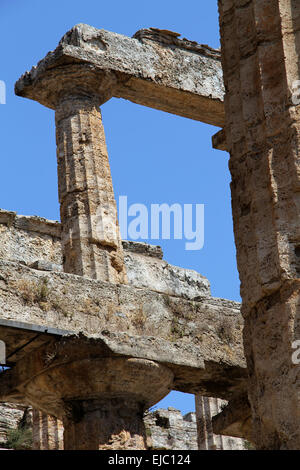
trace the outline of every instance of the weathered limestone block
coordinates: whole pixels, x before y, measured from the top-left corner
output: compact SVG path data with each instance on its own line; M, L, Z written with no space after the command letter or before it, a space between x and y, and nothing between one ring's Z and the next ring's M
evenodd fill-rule
M114 196L111 176L98 98L76 96L76 89L77 83L75 78L68 91L74 95L68 94L61 99L56 110L56 124L58 171L59 198L62 228L62 247L64 263L64 271L71 273L115 283L126 283L126 273L124 265L122 244L118 225L116 204ZM58 72L58 79L63 79Z
M29 263L29 267L37 270L44 271L62 271L62 266L42 260L37 260L30 264Z
M225 86L226 144L230 154L230 163L233 216L238 266L241 281L242 311L245 321L244 342L249 374L249 386L248 391L253 417L253 437L257 449L300 449L300 367L292 362L293 342L300 339L299 304L299 276L300 230L299 195L300 181L299 162L300 132L299 108L293 96L293 82L300 79L299 68L300 39L299 26L300 5L298 1L272 0L266 2L259 0L219 0L222 58Z
M163 259L163 252L161 247L157 245L151 245L141 242L140 242L124 240L122 241L123 245L123 249L128 252L137 254L151 257L159 259Z
M152 412L147 413L144 419L146 429L146 433L148 437L148 445L151 450L197 450L197 429L195 413L189 413L182 417L180 410L170 407L167 409L158 409Z
M62 329L75 333L81 332L90 337L99 338L120 354L134 355L177 365L178 371L176 386L180 390L192 393L204 391L217 396L230 397L236 388L239 390L245 374L242 341L242 322L239 313L239 304L221 299L206 297L196 301L168 295L132 286L119 286L65 273L53 272L42 272L17 263L0 261L0 299L1 319L11 320ZM10 355L16 345L12 344L8 352Z
M29 265L38 260L43 260L58 265L62 265L61 238L61 227L59 223L36 217L31 217L19 216L15 213L8 212L0 209L0 259L4 259L14 261L19 261Z
M180 297L198 300L202 297L210 296L210 285L208 280L197 272L170 265L165 261L152 257L142 255L138 253L125 253L125 263L127 271L128 280L130 284L138 287L151 289L153 291L161 292Z
M30 71L25 73L17 83L15 90L17 95L33 99L53 109L57 108L57 101L65 80L57 80L55 67L58 66L65 79L75 77L80 80L81 95L89 95L92 87L97 92L104 73L115 77L116 81L111 91L111 95L103 96L103 102L112 96L125 98L139 104L220 126L224 125L224 111L223 100L224 90L220 60L220 52L209 47L184 39L178 39L179 34L154 29L138 31L133 38L103 30L99 30L87 25L81 24L75 26L63 37L55 51L51 52ZM74 71L74 63L77 71Z
M5 259L11 261L19 261L32 268L44 271L62 271L61 223L34 217L26 217L26 225L19 222L25 218L15 214L12 219L9 212L0 210L0 259ZM161 247L133 241L123 241L124 261L129 284L174 296L178 296L190 299L200 299L205 296L210 296L209 281L199 273L170 265L162 260L163 254ZM9 218L11 222L9 226L6 222Z
M26 406L7 403L0 403L0 448L6 448L6 442L8 438L8 434L10 430L16 429L24 417L24 414L27 408Z
M0 397L10 388L12 397L23 396L29 405L64 421L64 446L65 450L80 449L86 450L125 449L145 449L146 443L143 419L143 411L164 397L171 390L174 376L171 370L165 366L146 359L119 357L115 356L107 357L107 352L103 351L96 342L84 341L80 338L65 338L58 342L48 343L28 354L10 370L2 374Z
M227 151L226 134L224 129L221 129L221 130L212 136L212 144L213 148L224 151Z

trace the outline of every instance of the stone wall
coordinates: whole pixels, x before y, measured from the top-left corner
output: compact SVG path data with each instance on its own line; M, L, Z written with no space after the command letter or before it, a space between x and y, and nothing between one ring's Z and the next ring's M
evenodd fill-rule
M25 406L11 404L5 403L7 404L0 404L0 449L8 447L6 443L8 436L8 432L12 429L16 429L23 418L26 408Z
M32 216L19 216L14 212L0 210L0 259L10 261L17 261L27 266L43 271L62 271L61 226L59 222ZM123 241L125 260L129 284L139 287L148 288L153 291L190 299L205 296L210 296L210 288L209 281L202 275L194 271L170 265L163 258L161 247L130 241Z
M146 414L144 421L148 438L148 445L151 450L198 450L197 437L197 430L196 417L195 413L188 413L183 416L179 410L170 407L167 409L158 409L152 412Z

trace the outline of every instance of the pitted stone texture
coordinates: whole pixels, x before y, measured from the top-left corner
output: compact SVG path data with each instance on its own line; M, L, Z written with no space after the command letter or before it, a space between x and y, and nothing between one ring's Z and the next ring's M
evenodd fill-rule
M162 260L163 254L161 247L138 242L123 240L124 261L129 284L136 287L141 287L170 295L177 296L193 300L199 300L203 297L210 296L210 288L209 281L203 276L195 271L173 266ZM12 261L20 261L30 267L43 271L62 271L62 259L60 235L61 231L60 223L33 217L26 217L26 224L19 224L24 217L5 211L0 211L0 258Z
M163 365L144 359L129 357L103 357L103 353L96 343L69 338L65 338L58 342L45 345L29 354L16 364L8 374L15 393L21 394L31 406L62 420L64 424L64 449L69 450L80 449L84 450L117 449L145 449L145 431L143 421L143 412L169 393L172 387L174 375L171 370Z
M298 1L272 0L266 2L259 0L219 0L222 58L225 85L226 145L230 153L232 203L238 267L241 281L242 311L245 318L244 340L249 376L248 396L251 403L253 422L253 436L257 449L300 449L300 389L299 366L292 363L293 342L299 339L299 282L300 210L299 201L300 173L299 169L300 127L299 107L293 103L293 82L300 79L299 68L300 40L299 31L300 5Z
M146 450L146 437L145 428L143 420L143 413L144 409L143 404L136 401L129 396L124 398L123 396L110 399L86 400L67 404L70 416L64 420L64 450Z
M150 245L145 243L133 241L123 240L123 249L130 252L147 256L156 258L161 259L163 258L163 252L161 247L157 245Z
M117 213L101 115L98 105L97 100L88 97L82 98L73 96L62 99L56 111L56 125L59 197L62 226L62 246L64 265L64 271L75 274L114 283L127 283L127 278L124 263L122 246L117 218Z
M31 264L38 260L43 260L58 265L62 265L61 242L61 231L59 223L36 217L31 217L17 216L16 213L11 213L7 211L0 210L0 258L10 260L20 261L26 264Z
M51 52L30 71L25 73L16 84L15 94L33 99L56 110L59 97L63 94L66 82L71 78L83 94L101 95L102 103L112 96L125 98L139 104L220 126L224 125L224 110L223 101L224 91L219 51L185 40L177 39L168 44L164 32L155 31L155 40L145 40L145 34L139 32L136 39L103 30L99 30L87 25L81 24L75 26L63 37L55 51ZM104 74L115 80L111 89L105 94L98 88Z
M167 409L159 409L146 414L144 421L148 438L148 445L151 450L197 450L197 429L195 413L189 413L183 416L179 410L170 407Z
M24 415L27 409L27 407L23 405L19 405L6 403L0 403L0 449L7 447L8 432L13 429L16 429L21 421L24 419Z
M41 260L36 260L36 261L30 264L29 267L37 270L44 271L50 271L48 272L55 271L62 271L62 266L56 264Z
M137 287L147 288L157 292L161 292L179 297L198 300L202 297L210 296L210 285L208 280L195 271L185 269L173 266L162 260L147 256L140 255L136 253L132 253L125 254L125 263L127 270L127 274L129 283Z
M176 386L180 390L192 393L210 393L217 396L230 396L234 390L242 385L241 378L245 375L242 340L242 323L238 303L207 297L194 301L130 286L115 285L65 273L43 272L15 263L0 261L0 301L1 315L3 319L18 321L63 329L76 333L81 332L90 337L100 338L118 354L134 355L177 365L181 368Z

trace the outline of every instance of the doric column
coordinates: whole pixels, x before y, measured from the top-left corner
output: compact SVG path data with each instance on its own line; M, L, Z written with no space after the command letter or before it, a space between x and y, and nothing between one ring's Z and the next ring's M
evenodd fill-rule
M98 343L91 341L83 341L78 338L67 339L44 346L30 353L14 371L17 377L18 389L32 407L50 415L62 421L64 429L64 450L78 449L87 450L146 449L146 436L143 419L143 413L169 393L173 385L173 374L170 369L151 360L135 358L102 356ZM40 439L42 448L55 444L55 427L51 421L52 444L49 440L49 419L40 413L35 416L34 425L35 442Z
M300 4L298 0L219 0L222 58L226 93L225 102L227 147L230 153L232 204L238 267L241 281L242 311L245 319L244 342L249 374L249 399L251 403L254 429L253 438L258 449L300 449L300 367L293 363L293 342L300 339L300 171L299 158L300 116L297 96L292 95L293 83L299 79L300 29Z
M64 431L63 427L62 422L55 417L46 414L33 408L32 413L32 423L33 445L33 450L63 450L63 435Z
M144 407L143 403L139 402L132 396L125 395L111 398L96 399L77 401L69 403L69 412L64 421L64 448L67 450L88 450L92 449L97 450L146 450L146 437L145 428L143 420Z
M126 274L124 263L122 245L117 218L117 209L115 200L107 151L98 98L94 96L82 96L65 94L60 98L56 110L57 149L58 169L59 198L61 210L62 236L62 244L65 272L76 274L114 283L126 283Z

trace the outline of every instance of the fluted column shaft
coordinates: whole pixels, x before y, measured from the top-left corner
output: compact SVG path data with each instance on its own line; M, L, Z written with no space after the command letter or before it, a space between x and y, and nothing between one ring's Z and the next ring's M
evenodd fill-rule
M145 428L143 420L143 405L136 400L136 398L124 395L115 398L83 400L69 404L69 419L64 419L64 450L146 450L146 437Z
M114 283L126 283L126 274L124 263L122 245L117 218L117 211L112 182L99 103L97 99L93 97L68 96L61 99L56 110L56 123L58 174L59 195L62 229L62 244L65 272L76 274Z
M293 88L300 77L299 68L300 46L300 4L298 0L219 0L222 59L226 91L225 102L227 147L230 153L232 205L238 266L241 281L242 311L245 319L244 344L249 374L248 394L252 409L253 423L253 438L258 449L300 449L300 367L293 362L294 342L300 338L300 117L297 94L293 96Z
M63 450L63 426L61 421L55 417L46 414L33 408L32 413L33 441L33 450Z

